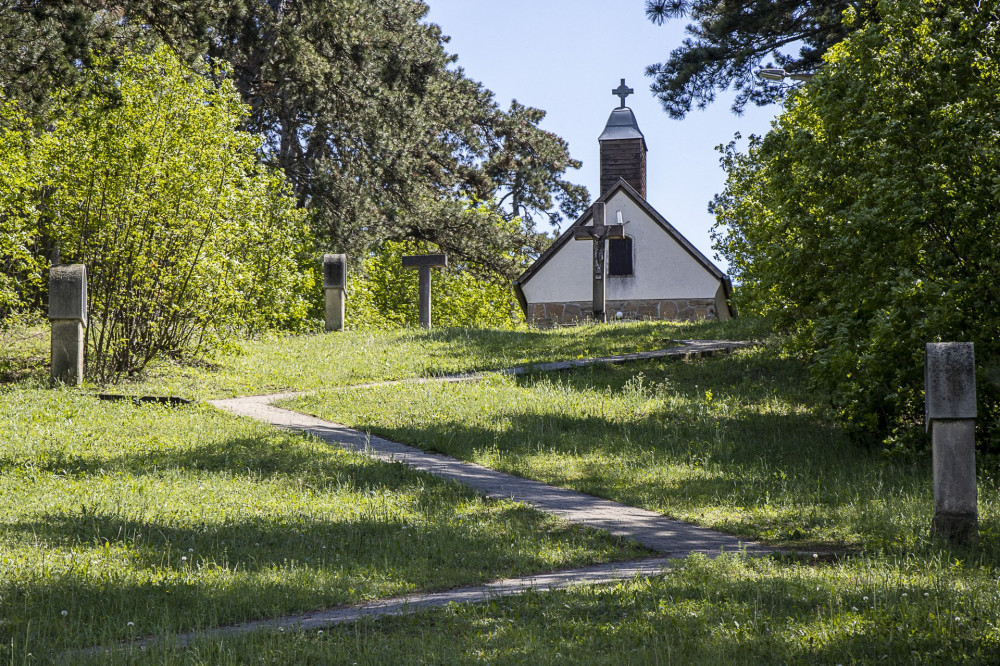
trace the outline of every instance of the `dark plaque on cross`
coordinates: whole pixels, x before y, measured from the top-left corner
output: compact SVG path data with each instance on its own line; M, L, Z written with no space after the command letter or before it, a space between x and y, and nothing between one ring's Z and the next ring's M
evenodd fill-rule
M405 268L418 269L419 281L418 285L419 295L418 307L419 311L420 325L426 329L431 329L431 268L442 268L447 267L447 258L445 254L431 254L429 255L415 255L402 257L402 266Z
M606 239L611 238L621 239L625 237L623 224L606 225L606 208L604 202L595 202L592 207L592 225L588 227L574 227L574 240L593 241L593 314L595 321L606 322L605 302L606 298L606 281L607 271L605 259Z

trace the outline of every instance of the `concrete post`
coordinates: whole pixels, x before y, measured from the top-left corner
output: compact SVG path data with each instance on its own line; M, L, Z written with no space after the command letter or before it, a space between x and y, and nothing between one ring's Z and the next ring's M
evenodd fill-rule
M402 264L403 268L418 269L418 305L420 324L423 328L430 329L432 325L431 318L431 268L442 268L447 267L447 257L443 254L434 254L432 255L415 255L402 257Z
M927 343L925 353L925 405L926 427L931 433L934 500L935 510L932 525L932 533L955 543L965 543L978 537L977 482L975 456L975 421L977 414L976 400L974 351L972 343Z
M346 268L347 260L345 254L325 254L323 258L323 265L325 300L325 328L327 332L344 330L346 294L346 279L347 275Z
M51 380L53 384L62 383L70 385L79 385L83 378L85 348L84 332L87 321L87 280L85 264L55 265L50 268L49 287L49 317L51 325Z
M431 309L431 267L428 265L421 265L418 270L418 309L420 326L429 330L432 326Z

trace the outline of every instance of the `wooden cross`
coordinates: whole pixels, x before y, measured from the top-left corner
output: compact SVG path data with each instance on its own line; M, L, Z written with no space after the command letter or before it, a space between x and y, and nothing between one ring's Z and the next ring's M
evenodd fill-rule
M595 202L592 207L592 226L586 227L574 227L574 240L593 241L593 312L595 321L606 322L605 302L606 298L606 268L605 255L606 239L611 238L621 239L625 237L623 224L605 225L606 209L604 202Z
M418 299L420 326L431 329L431 275L430 268L435 267L447 267L447 256L443 254L432 254L428 255L415 255L402 257L402 267L419 270L419 295Z
M626 86L624 77L623 79L622 77L620 86L616 89L612 89L612 94L620 97L621 101L621 105L619 108L626 108L626 100L627 96L634 93L633 89Z

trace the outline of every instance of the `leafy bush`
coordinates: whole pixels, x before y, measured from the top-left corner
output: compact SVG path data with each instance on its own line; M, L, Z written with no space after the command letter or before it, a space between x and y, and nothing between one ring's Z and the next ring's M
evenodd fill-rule
M64 261L88 264L91 317L88 332L87 374L98 379L139 372L158 353L184 354L197 350L208 336L225 336L233 331L254 332L271 326L301 327L315 276L299 264L308 240L303 211L297 209L279 173L261 166L257 160L258 138L237 129L247 110L229 81L216 82L185 69L166 48L147 55L130 53L116 70L101 64L88 72L83 83L92 94L66 96L76 102L64 104L33 157L44 177L44 197L38 233L57 242Z
M418 304L418 271L402 268L402 256L431 253L440 251L427 243L387 241L376 251L361 259L360 265L351 267L348 288L347 322L351 327L387 329L418 325L419 321ZM523 316L510 286L496 279L483 278L469 265L452 263L447 269L432 269L432 324L438 327L513 328L523 323Z
M996 432L1000 401L997 367L1000 355L1000 209L1000 62L998 4L995 0L980 3L906 0L878 3L883 21L862 28L830 51L815 78L790 96L786 109L764 140L753 140L745 155L729 146L722 159L729 176L726 190L715 201L717 249L726 257L741 286L742 308L770 316L796 333L795 342L812 355L815 381L831 390L846 419L860 429L891 438L916 429L922 417L922 356L925 342L940 340L975 341L979 376L980 413Z
M31 127L12 102L1 102L0 107L0 322L4 322L14 313L27 307L32 294L36 293L44 281L45 265L36 254L33 246L36 239L35 212L33 196L37 188L29 160L31 141Z

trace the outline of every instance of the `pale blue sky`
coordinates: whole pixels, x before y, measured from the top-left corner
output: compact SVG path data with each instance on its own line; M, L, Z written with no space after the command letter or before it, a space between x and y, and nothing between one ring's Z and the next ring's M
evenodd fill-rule
M431 7L427 20L438 25L452 38L446 49L455 55L469 77L480 82L495 93L501 106L508 107L511 99L549 112L542 126L568 140L572 156L583 162L583 167L569 176L572 181L589 187L592 199L598 196L598 138L618 100L610 92L622 79L637 92L627 99L647 142L648 201L706 255L714 259L709 230L715 219L706 211L709 200L724 187L724 173L718 165L717 145L729 142L737 131L744 135L765 133L779 107L749 107L742 117L732 115L729 96L723 95L705 111L694 110L681 122L664 113L649 89L651 80L644 75L646 65L663 61L683 39L683 20L657 27L646 19L642 0L424 0Z

